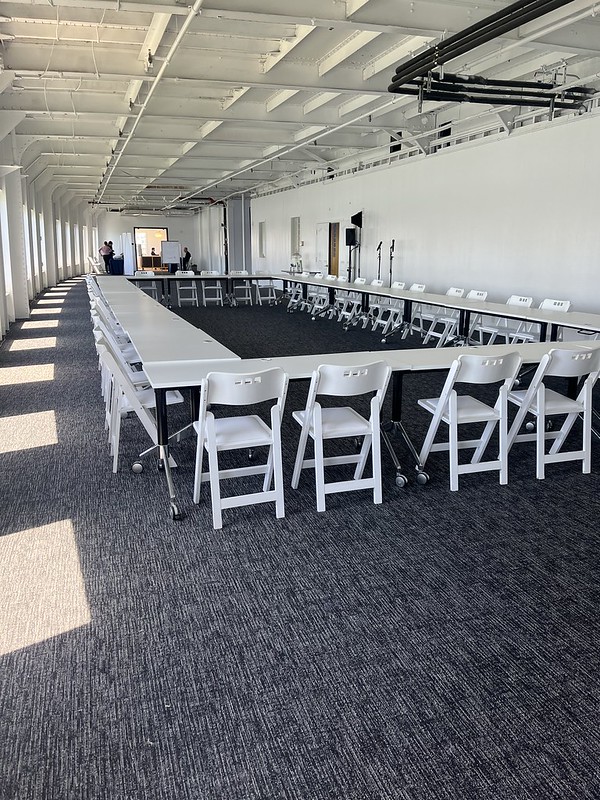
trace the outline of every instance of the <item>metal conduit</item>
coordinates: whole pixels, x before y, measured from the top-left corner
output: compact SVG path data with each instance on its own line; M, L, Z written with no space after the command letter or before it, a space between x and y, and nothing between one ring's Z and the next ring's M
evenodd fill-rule
M116 153L113 161L103 179L95 203L101 200L106 190L108 183L116 168L125 149L133 137L136 130L146 109L174 55L193 20L199 13L204 0L195 0L194 4L189 8L189 12L178 33L153 82L134 122L132 128L118 153Z
M487 42L569 3L574 0L520 0L502 11L495 14L435 45L411 60L398 66L387 91L394 93L399 91L402 84L417 77L422 77L435 68Z

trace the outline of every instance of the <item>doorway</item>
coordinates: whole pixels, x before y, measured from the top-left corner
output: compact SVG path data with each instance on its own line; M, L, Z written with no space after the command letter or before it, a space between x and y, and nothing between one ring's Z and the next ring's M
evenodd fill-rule
M135 250L137 262L137 269L156 269L162 267L161 252L161 241L168 241L168 229L156 227L149 228L145 227L134 227L134 236Z

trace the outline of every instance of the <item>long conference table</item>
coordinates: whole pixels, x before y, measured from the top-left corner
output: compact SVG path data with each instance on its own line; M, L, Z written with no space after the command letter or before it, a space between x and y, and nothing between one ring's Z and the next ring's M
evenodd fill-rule
M233 273L213 274L196 274L188 276L179 276L174 273L156 273L152 276L138 275L128 276L128 280L135 284L143 284L147 282L161 282L161 291L164 304L171 308L171 284L176 281L201 283L208 282L218 282L222 285L223 296L231 305L235 305L234 290L236 283L242 283L246 281L253 283L263 281L274 280L274 275L265 273L237 274Z
M583 342L543 342L522 344L462 347L458 353L455 348L428 348L375 350L355 352L243 359L209 335L191 325L132 285L126 278L99 276L97 282L104 297L135 348L156 398L157 438L160 462L164 467L169 493L171 517L180 520L184 515L180 508L171 473L169 459L169 433L166 392L175 389L191 389L193 415L197 412L197 397L200 384L212 370L240 373L279 367L285 371L291 380L309 379L316 368L323 363L352 367L381 360L389 364L393 371L392 384L391 424L400 434L417 460L417 478L423 474L415 449L402 423L402 387L404 375L412 373L448 370L459 352L497 355L517 351L525 364L536 364L551 347L570 349L574 347L588 348L590 344ZM411 299L429 303L431 298L437 298L431 304L455 307L460 298L409 292ZM578 314L578 321L565 326L600 332L600 315ZM402 487L407 481L384 427L383 438L392 456L396 472L396 483ZM572 312L559 312L560 321L552 319L558 312L543 312L545 325L565 325L564 319ZM506 306L491 303L478 303L474 313L495 313L496 307L506 311ZM282 275L270 276L283 281ZM381 292L368 292L381 297ZM307 284L314 285L314 280L308 280ZM341 281L337 286L345 288Z
M367 283L359 285L345 281L332 281L312 275L278 273L270 276L285 283L298 283L302 285L305 297L309 286L324 287L329 291L331 305L338 290L360 293L363 311L368 310L371 297L403 301L403 314L402 319L405 324L410 324L414 304L427 305L459 311L458 335L464 341L468 340L472 315L479 315L509 319L540 325L540 341L556 341L560 327L594 333L600 332L600 314L572 311L565 312L513 306L501 303L475 300L427 292L412 292L406 289L373 286Z

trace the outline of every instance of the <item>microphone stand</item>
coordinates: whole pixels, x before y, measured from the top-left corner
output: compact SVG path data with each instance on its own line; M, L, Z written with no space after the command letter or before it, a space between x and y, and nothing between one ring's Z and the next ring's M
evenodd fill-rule
M381 251L382 243L381 240L377 248L378 259L377 280L380 280L381 276Z
M390 288L393 281L393 262L395 246L395 239L392 239L391 242L389 254L389 276Z

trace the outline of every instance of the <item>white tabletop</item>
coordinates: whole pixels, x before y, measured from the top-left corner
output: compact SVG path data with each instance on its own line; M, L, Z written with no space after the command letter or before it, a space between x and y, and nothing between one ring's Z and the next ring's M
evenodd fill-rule
M467 311L473 314L480 314L488 316L515 319L538 324L543 323L565 327L595 331L600 331L600 314L584 312L563 312L503 304L424 292L413 292L409 290L373 286L368 283L361 285L344 281L330 281L312 276L295 275L291 276L281 273L273 276L278 279L325 287L329 289L349 291L400 300L409 300L416 303Z
M319 365L326 364L354 367L384 360L394 371L412 372L448 369L458 356L470 354L495 356L517 351L525 363L537 363L545 353L554 348L567 349L583 349L596 345L581 343L553 343L547 342L512 345L500 345L454 348L422 348L399 350L386 350L273 357L272 358L242 359L235 361L216 361L210 364L200 359L174 362L167 360L143 365L152 388L164 388L197 386L208 373L213 371L232 372L238 374L280 367L293 379L308 379Z

